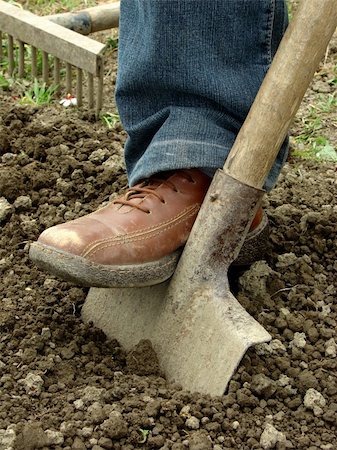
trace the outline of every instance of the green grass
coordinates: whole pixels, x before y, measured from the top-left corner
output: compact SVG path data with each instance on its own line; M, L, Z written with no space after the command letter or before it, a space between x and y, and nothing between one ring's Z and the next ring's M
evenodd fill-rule
M57 86L51 86L47 87L45 83L39 84L39 81L35 78L33 87L25 92L23 96L20 101L21 104L28 104L38 106L40 106L51 103L55 94L57 90Z
M334 74L332 78L328 80L328 83L332 86L337 86L337 64L336 64L333 69L333 74Z
M332 93L334 94L320 95L317 104L312 107L314 110L315 108L317 112L326 113L332 113L337 107L337 97L336 92Z
M318 145L314 144L311 148L307 149L300 150L298 149L292 150L291 155L295 157L312 160L319 162L337 162L337 153L335 149L327 139L325 145Z
M330 161L337 162L337 153L334 147L332 146L328 140L327 139L325 145L317 149L315 156L318 160L325 161Z
M324 124L325 115L329 115L337 110L337 97L336 92L332 94L320 94L317 99L315 103L309 105L307 109L304 113L301 118L301 133L295 138L301 141L307 141L316 140L318 137L318 131L321 130Z
M8 70L9 63L8 65L8 51L6 43L5 45L5 40L3 36L2 47L2 53L3 57L0 63L0 69L3 73L4 72ZM17 55L18 49L17 51L17 46L14 46L14 57L16 61L17 59Z
M118 114L108 112L106 113L101 115L101 119L104 125L105 125L110 129L114 128L116 125L116 124L120 122L120 118Z
M291 21L296 13L296 11L298 7L299 3L301 3L302 0L286 0L288 11L289 22L290 21Z
M309 105L303 112L297 122L298 134L293 137L294 147L292 156L321 161L337 161L337 154L329 139L325 134L325 128L330 127L331 115L336 116L337 108L337 93L323 94L317 95L315 102Z
M322 136L318 136L317 138L313 140L307 145L303 145L299 144L296 148L292 150L291 154L295 157L320 161L337 161L337 152L328 139ZM296 137L294 141L298 144Z
M294 137L295 142L298 144L311 145L318 140L322 138L319 133L322 127L322 119L317 113L315 108L311 106L306 114L301 117L300 134Z
M43 15L48 15L77 10L83 9L91 6L95 6L96 2L92 0L62 0L58 1L52 0L53 1L39 0L19 0L18 2L23 8L31 11L36 14Z
M0 75L0 89L4 90L8 90L10 87L10 82L1 72Z
M288 12L289 20L292 20L293 16L293 6L291 2L287 1Z
M142 444L146 443L149 433L150 435L150 430L144 429L139 428L138 431L140 435L140 438L139 443Z
M118 37L108 37L107 41L106 42L107 48L114 50L118 49Z

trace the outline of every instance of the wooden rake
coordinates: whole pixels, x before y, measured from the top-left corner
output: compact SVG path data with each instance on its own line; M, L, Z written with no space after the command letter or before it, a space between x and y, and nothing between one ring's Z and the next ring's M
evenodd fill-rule
M31 78L35 79L41 74L43 82L50 85L50 77L60 92L63 71L65 71L65 88L66 94L73 94L73 72L76 69L76 88L74 92L76 96L78 106L83 106L83 84L84 74L87 74L88 96L88 105L90 109L96 108L96 115L101 111L103 102L104 54L105 45L95 40L77 33L47 19L0 0L0 64L4 64L7 57L8 73L10 77L14 76L17 67L17 74L19 78L23 78L27 75L26 64L28 60L26 46L30 47L29 61ZM53 74L50 73L49 55L53 58ZM42 70L38 71L38 64L39 50L41 54L41 61ZM95 83L97 86L95 96Z

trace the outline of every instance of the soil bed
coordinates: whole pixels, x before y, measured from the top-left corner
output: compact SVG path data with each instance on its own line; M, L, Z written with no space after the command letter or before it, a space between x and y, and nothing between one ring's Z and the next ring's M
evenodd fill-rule
M160 373L154 352L146 341L127 354L115 340L107 341L103 333L81 321L80 313L87 291L58 280L38 270L28 260L28 246L45 228L90 212L116 195L127 184L122 153L125 134L119 126L109 130L86 113L63 109L57 105L37 109L29 106L18 106L8 94L0 95L0 224L1 228L0 265L0 450L63 449L74 450L91 449L167 449L180 450L279 449L333 450L337 448L337 423L336 318L337 180L336 163L319 163L291 158L283 171L277 186L264 202L271 225L270 245L265 261L256 263L237 280L237 296L244 306L273 336L272 342L252 349L246 354L225 395L214 398L184 391L177 385L167 383ZM336 128L330 123L330 136L332 143Z

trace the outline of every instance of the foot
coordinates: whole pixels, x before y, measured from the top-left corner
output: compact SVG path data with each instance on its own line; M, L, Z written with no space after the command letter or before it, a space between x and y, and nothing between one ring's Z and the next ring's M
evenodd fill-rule
M183 246L186 242L210 183L210 178L197 169L191 169L172 172L151 178L129 189L124 196L117 199L107 206L93 213L70 222L52 227L43 232L37 241L30 246L30 257L38 266L63 279L85 286L108 287L122 287L143 286L157 284L166 280L173 274ZM265 217L261 210L255 218L246 242L266 228ZM245 264L250 262L241 261Z

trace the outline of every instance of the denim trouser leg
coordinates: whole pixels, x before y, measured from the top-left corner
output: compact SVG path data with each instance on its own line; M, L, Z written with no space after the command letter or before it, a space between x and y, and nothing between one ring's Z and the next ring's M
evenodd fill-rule
M287 24L287 16L285 0L121 0L119 60L116 99L122 122L129 136L125 148L125 156L130 185L161 171L183 168L201 168L212 173L217 168L222 167L268 68ZM266 182L266 189L271 190L287 155L287 142L282 148Z

